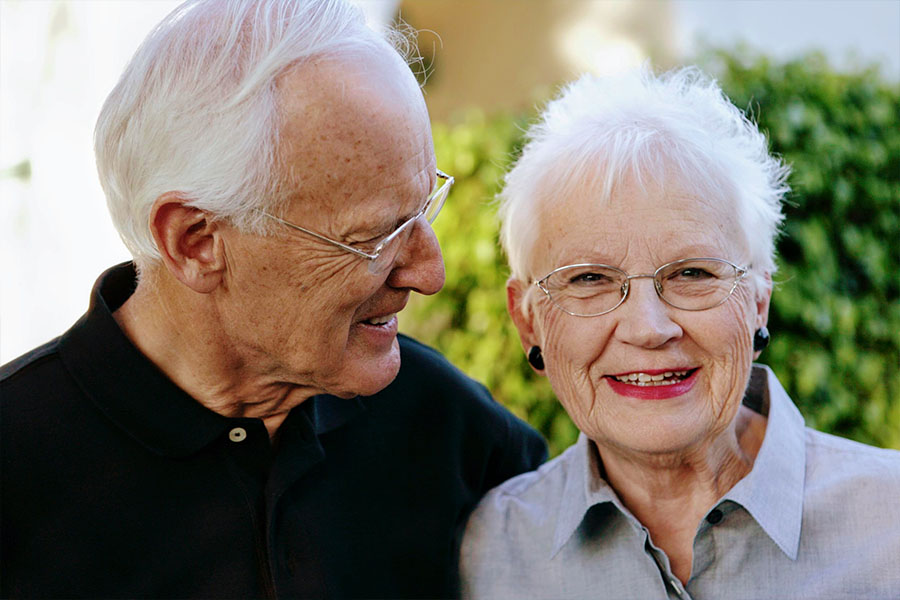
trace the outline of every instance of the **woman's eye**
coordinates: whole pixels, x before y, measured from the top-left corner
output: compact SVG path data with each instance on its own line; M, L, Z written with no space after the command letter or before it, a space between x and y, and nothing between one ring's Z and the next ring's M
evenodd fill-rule
M702 268L684 268L673 274L673 277L679 277L687 279L699 279L712 278L715 276Z
M569 283L572 284L599 284L608 283L612 281L610 277L601 273L590 272L586 273L581 273L571 277Z

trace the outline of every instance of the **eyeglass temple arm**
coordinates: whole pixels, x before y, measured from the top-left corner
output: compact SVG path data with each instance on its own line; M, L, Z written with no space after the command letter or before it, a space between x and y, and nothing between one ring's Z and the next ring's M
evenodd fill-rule
M315 232L289 222L267 212L263 212L266 216L284 225L307 234L320 240L339 247L356 255L372 260L377 258L378 254L371 254L335 240L330 239Z

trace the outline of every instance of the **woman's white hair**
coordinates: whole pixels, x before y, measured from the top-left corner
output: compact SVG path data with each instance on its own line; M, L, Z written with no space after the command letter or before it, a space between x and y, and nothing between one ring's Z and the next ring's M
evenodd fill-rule
M530 128L522 155L507 176L500 197L501 241L515 278L527 282L544 274L530 272L541 210L551 203L562 202L579 188L596 190L597 203L607 202L617 182L630 177L641 186L651 182L662 184L670 178L689 186L709 201L729 203L745 233L755 277L775 272L775 240L782 218L781 205L788 188L786 181L789 170L778 158L769 155L766 137L724 95L717 83L692 66L657 76L646 66L621 75L606 77L586 75L565 87L559 96L547 105L538 122Z
M140 268L158 262L159 254L147 224L154 201L165 192L177 192L188 204L230 221L242 230L265 231L260 210L273 210L279 201L276 192L280 175L277 152L280 124L277 77L305 59L351 50L363 51L385 43L379 35L367 28L360 9L343 0L188 0L164 19L143 42L104 104L95 129L95 150L99 175L116 228Z

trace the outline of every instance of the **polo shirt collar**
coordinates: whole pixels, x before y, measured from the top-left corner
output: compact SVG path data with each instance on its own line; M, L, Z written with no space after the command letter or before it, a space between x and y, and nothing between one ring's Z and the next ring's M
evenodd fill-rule
M328 395L318 395L308 400L302 405L307 407L317 435L329 432L338 428L366 410L361 398L344 399Z
M754 365L744 404L759 408L768 416L766 434L751 471L723 497L743 506L765 532L789 558L796 560L799 546L805 476L805 438L803 418L771 370L765 365ZM567 452L571 453L555 531L551 559L568 542L592 507L602 503L613 503L630 521L634 519L605 480L600 476L601 467L596 447L582 432L575 445Z
M232 420L203 406L173 382L127 338L112 315L135 290L137 278L133 263L122 263L103 273L93 287L89 311L60 339L60 354L65 365L82 390L109 419L150 450L162 456L183 457L199 451L225 432L233 424ZM324 395L309 399L291 413L302 410L312 423L316 434L332 430L342 425L364 410L359 399L346 400Z

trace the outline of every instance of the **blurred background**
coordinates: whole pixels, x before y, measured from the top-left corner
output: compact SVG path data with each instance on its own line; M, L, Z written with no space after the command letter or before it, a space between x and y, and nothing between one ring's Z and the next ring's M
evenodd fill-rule
M794 1L746 0L358 0L376 27L400 17L419 31L422 80L432 118L439 166L457 177L457 185L435 227L445 252L447 287L435 297L415 299L401 317L401 329L435 345L466 372L488 385L498 399L544 432L555 455L574 440L577 431L555 401L546 380L532 375L505 311L504 284L508 273L497 244L493 201L504 171L521 147L522 131L561 84L585 71L610 73L650 61L658 70L694 63L716 76L736 105L753 115L794 170L770 323L774 343L763 353L812 426L865 442L900 449L900 76L900 0ZM66 330L86 309L92 284L102 270L129 257L111 224L95 172L91 136L102 101L145 34L179 3L169 0L0 0L0 362L5 362Z

